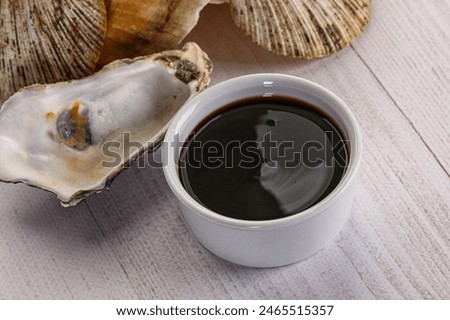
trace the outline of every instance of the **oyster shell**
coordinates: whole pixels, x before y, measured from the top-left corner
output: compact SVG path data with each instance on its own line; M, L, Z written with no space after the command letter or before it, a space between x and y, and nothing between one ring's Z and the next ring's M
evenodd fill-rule
M1 28L0 37L0 104L20 88L36 83L49 83L79 78L91 74L94 70L100 54L106 31L106 12L103 0L64 1L42 0L1 0L0 5L0 24Z
M350 45L364 30L369 21L371 0L191 0L157 0L151 1L129 0L108 0L106 3L108 15L108 23L105 43L98 65L101 66L115 59L140 55L175 47L179 44L197 23L201 10L208 4L216 4L229 3L234 21L242 29L259 45L278 54L300 58L309 59L332 54Z
M156 0L152 1L132 0L110 0L106 3L107 7L107 32L104 44L98 64L102 66L116 59L129 58L173 48L177 47L184 38L196 24L198 20L200 11L208 4L209 0Z
M334 53L350 45L364 30L369 21L371 0L230 0L234 22L240 27L258 44L275 53L300 58L310 59L327 55Z
M74 205L91 194L104 190L124 167L146 151L150 151L157 147L161 141L167 125L174 114L191 96L205 88L209 82L212 65L206 54L195 43L189 43L181 50L173 50L131 60L124 60L113 62L97 73L87 78L51 85L35 85L21 90L5 102L0 112L0 180L4 182L21 182L47 190L55 194L65 206Z

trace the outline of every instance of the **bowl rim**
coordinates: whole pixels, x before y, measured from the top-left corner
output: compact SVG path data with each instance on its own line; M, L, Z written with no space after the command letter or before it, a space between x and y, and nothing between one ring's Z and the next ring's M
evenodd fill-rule
M210 87L194 97L181 107L171 121L165 135L162 147L163 172L169 187L181 203L186 206L194 213L202 218L223 226L240 229L265 229L297 224L316 216L331 206L348 189L355 177L362 161L362 132L355 116L346 103L330 90L316 83L306 79L290 75L275 73L256 73L232 78ZM174 140L185 116L191 114L193 110L202 100L206 96L218 91L222 93L229 90L236 82L249 83L256 81L266 81L270 79L275 79L296 82L304 88L313 90L333 101L333 105L338 105L341 110L350 121L350 126L354 133L354 140L351 144L351 150L348 168L341 180L334 190L318 203L298 213L282 218L270 220L243 220L227 217L211 210L196 201L184 188L179 177L177 167L174 160L174 148L169 147Z

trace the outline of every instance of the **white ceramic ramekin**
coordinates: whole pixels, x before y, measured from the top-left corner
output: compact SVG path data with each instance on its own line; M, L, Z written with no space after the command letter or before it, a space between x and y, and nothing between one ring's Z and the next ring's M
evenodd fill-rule
M360 129L355 117L346 104L334 94L318 84L296 77L279 74L255 74L236 78L223 82L208 89L189 101L176 115L169 126L163 145L164 172L167 182L178 199L186 222L192 232L202 245L217 256L237 264L254 267L272 267L290 264L311 256L329 243L340 231L348 218L351 210L355 177L361 161L362 153L362 139ZM325 113L332 117L344 132L349 142L350 154L347 171L338 186L324 199L308 209L291 216L275 220L261 221L249 221L233 219L216 213L196 202L185 190L180 180L177 166L182 145L200 122L217 109L234 101L250 97L267 96L278 95L301 99L321 108Z

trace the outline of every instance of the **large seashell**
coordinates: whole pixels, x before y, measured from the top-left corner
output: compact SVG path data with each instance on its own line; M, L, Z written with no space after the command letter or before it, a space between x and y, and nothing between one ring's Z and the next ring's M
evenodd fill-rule
M158 147L163 137L166 127L177 110L195 93L204 89L209 82L212 65L205 53L195 43L189 43L181 50L168 51L141 58L113 62L97 73L87 78L51 85L35 85L21 90L5 102L0 112L0 180L6 182L21 182L47 190L57 195L63 205L74 205L91 194L104 190L124 167L146 151L150 151ZM105 149L108 145L113 149ZM127 140L133 143L127 145Z
M250 35L253 41L269 50L278 54L309 59L332 54L351 44L356 37L362 33L369 21L371 0L231 0L233 18L237 25Z
M201 11L208 3L213 4L230 3L232 15L236 24L249 34L254 42L278 54L308 59L324 56L334 53L350 45L364 30L369 21L371 0L191 0L157 0L151 1L129 0L107 0L108 28L105 43L98 66L101 66L117 58L132 57L174 47L178 45L197 23Z
M106 31L106 12L103 0L64 1L42 0L1 0L0 5L0 24L1 28L0 37L0 103L19 89L27 85L38 83L49 83L79 78L92 73L98 60Z
M182 40L191 30L196 24L198 20L200 11L210 0L155 0L151 1L135 0L110 0L106 3L108 21L107 32L104 45L98 65L102 66L114 60L128 57L131 58L141 55L177 47Z

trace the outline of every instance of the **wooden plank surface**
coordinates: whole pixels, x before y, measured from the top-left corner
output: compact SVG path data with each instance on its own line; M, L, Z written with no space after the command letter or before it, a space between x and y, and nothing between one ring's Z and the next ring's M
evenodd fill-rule
M326 86L344 99L356 114L364 132L364 157L350 221L332 244L309 259L287 267L272 269L249 269L230 264L211 255L192 237L184 225L175 199L166 185L161 169L133 167L125 172L113 183L111 191L94 196L75 208L63 209L51 195L22 185L0 185L0 298L155 299L185 298L298 299L450 299L450 106L450 0L406 1L374 0L373 19L366 33L351 47L331 57L310 61L299 61L274 55L254 45L232 22L226 5L209 6L203 13L199 24L187 40L196 41L208 52L215 64L213 84L243 74L262 72L280 72L304 77Z

